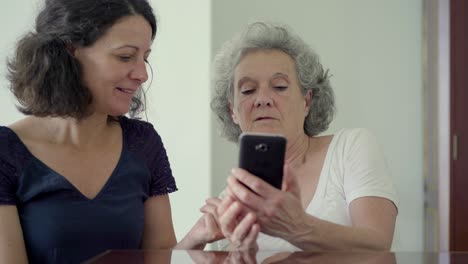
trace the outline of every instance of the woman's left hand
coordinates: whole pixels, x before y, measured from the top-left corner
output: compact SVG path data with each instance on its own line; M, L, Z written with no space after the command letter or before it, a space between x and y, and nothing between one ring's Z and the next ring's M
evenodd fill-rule
M300 229L307 216L301 202L300 190L295 174L289 166L285 165L283 179L282 190L278 190L261 179L251 174L245 170L237 168L232 170L232 174L228 177L228 186L227 190L229 195L234 197L255 212L263 233L288 240ZM250 190L244 186L250 187Z

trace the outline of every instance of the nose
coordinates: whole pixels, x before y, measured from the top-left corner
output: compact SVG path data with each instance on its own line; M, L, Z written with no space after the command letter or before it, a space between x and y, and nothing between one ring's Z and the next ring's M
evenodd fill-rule
M146 68L146 63L143 59L142 61L138 61L135 65L134 69L131 71L130 76L131 79L139 81L141 83L147 82L148 76Z
M269 91L267 90L269 89L262 89L260 88L255 99L255 103L254 101L255 107L263 107L267 106L269 107L273 105L273 100Z

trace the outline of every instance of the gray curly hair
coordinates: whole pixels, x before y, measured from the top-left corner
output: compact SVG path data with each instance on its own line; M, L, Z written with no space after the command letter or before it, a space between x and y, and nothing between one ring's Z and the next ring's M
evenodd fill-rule
M265 22L255 22L248 25L245 30L223 45L213 60L212 81L215 91L215 95L211 102L211 108L218 117L222 127L222 135L236 143L241 132L240 127L233 122L231 115L230 102L233 102L234 70L240 61L247 53L258 50L276 49L285 52L294 60L298 78L304 96L311 89L313 96L310 109L304 123L304 132L309 136L314 136L326 130L333 118L335 111L334 94L329 82L328 70L324 70L317 55L300 37L295 34L288 27Z

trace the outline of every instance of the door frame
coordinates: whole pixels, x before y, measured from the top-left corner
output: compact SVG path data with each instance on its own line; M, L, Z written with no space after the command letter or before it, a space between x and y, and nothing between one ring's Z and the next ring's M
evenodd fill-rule
M451 141L450 118L450 0L423 0L423 53L424 119L424 183L425 197L424 212L425 216L424 221L424 251L450 251L450 182L451 150L450 145Z

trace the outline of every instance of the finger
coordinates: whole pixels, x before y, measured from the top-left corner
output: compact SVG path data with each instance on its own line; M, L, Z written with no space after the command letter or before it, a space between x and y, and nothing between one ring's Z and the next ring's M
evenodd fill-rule
M235 228L238 224L238 217L242 210L242 205L238 202L233 202L222 215L220 214L218 218L219 223L221 230L225 237L230 238Z
M264 204L264 198L251 191L248 189L238 181L235 177L231 176L229 176L227 180L228 184L229 191L235 196L235 199L241 202L256 211L262 208Z
M292 168L289 164L285 164L283 168L283 176L284 174L282 185L282 190L285 191L292 193L295 197L300 198L301 194L300 193L300 189L299 184L297 180L297 178Z
M222 199L220 203L217 207L217 214L220 215L224 214L225 212L231 205L235 200L232 196L229 195Z
M252 208L250 208L248 204L244 204L243 210L242 211L239 216L239 219L241 219L247 215L247 213L251 212L256 213ZM232 199L233 201L237 201L242 203L243 202L239 200L234 197ZM229 186L227 189L226 187L227 192L228 192L232 193L233 192L229 190ZM234 196L233 194L232 196Z
M255 264L257 263L256 258L256 254L258 250L258 247L256 242L252 243L254 244L250 244L249 248L244 251L243 258L244 263L249 264ZM258 230L259 230L259 226L257 225L256 225Z
M213 242L224 238L224 235L223 235L219 226L215 218L210 214L206 214L204 215L203 216L203 224L204 228L202 241L204 244Z
M209 198L205 200L206 203L212 205L217 206L221 203L221 199L217 197L211 197L213 198Z
M257 244L256 243L258 236L260 232L260 226L258 223L254 223L250 229L248 233L244 239L244 243L251 246L248 248L252 248L254 246L256 247Z
M277 192L278 190L260 178L254 175L243 169L239 168L235 168L231 170L232 174L239 182L243 184L249 188L259 196L266 198ZM243 187L246 189L248 188Z
M210 214L205 214L204 219L205 225L207 229L208 230L209 230L211 234L217 234L220 232L220 228L215 218Z
M254 224L255 224L256 220L255 214L251 212L252 213L249 213L244 217L243 218L235 228L232 234L231 239L234 244L239 246L242 248L248 248L248 245L243 245L244 238L249 234L249 232Z
M212 205L206 204L204 205L200 208L200 211L203 213L208 213L213 215L217 217L217 207Z
M235 195L234 194L231 190L229 186L228 185L226 189L225 192L226 190L226 194L227 196L225 197L230 197L231 199L235 199Z

